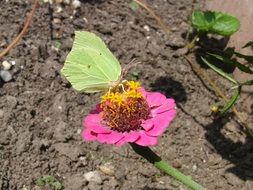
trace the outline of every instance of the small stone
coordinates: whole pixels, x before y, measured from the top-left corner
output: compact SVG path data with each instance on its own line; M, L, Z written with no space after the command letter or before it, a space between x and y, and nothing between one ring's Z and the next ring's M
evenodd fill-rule
M102 179L99 172L97 171L91 171L84 174L85 181L86 180L89 182L93 182L97 184L102 184Z
M195 163L192 167L193 172L196 172L197 169L197 165Z
M0 71L0 76L4 82L10 82L8 81L12 80L12 76L9 71L3 70Z
M75 9L80 7L81 6L81 2L78 0L73 0L72 3L72 5Z
M10 70L10 69L12 65L7 61L3 61L2 64L4 70Z
M11 61L11 65L14 66L16 63L16 61Z
M99 168L104 174L113 176L115 172L115 168L113 167L111 163L107 163L105 164L100 166Z
M54 18L53 21L53 23L58 24L62 23L60 22L62 21L58 18Z
M59 13L63 11L61 10L63 10L61 6L57 6L56 9L56 13Z
M147 25L146 24L143 28L148 32L150 31L150 27Z

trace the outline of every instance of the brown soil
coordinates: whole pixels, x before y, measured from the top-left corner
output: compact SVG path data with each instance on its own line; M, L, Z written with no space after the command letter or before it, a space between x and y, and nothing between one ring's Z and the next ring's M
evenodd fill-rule
M208 189L236 190L241 189L248 190L253 189L253 142L245 137L240 128L231 115L227 118L213 122L210 112L210 105L220 100L203 83L195 74L187 62L179 55L184 43L183 34L187 33L187 18L193 8L198 8L202 6L201 1L183 0L165 0L147 1L171 28L172 32L169 37L161 31L154 20L142 9L134 11L129 8L129 1L115 0L102 1L83 0L80 8L75 10L69 5L50 4L41 3L29 31L18 45L3 60L13 61L17 63L10 69L14 79L7 83L0 82L0 189L7 190L43 189L36 185L36 180L43 175L52 175L60 181L66 190L94 189L147 190L158 190L187 189L171 178L160 172L133 152L129 145L119 148L113 146L83 142L80 136L82 128L82 119L99 100L100 94L89 94L75 92L59 72L72 45L73 34L75 30L86 30L95 32L100 35L123 64L128 63L134 57L143 62L129 73L128 78L138 78L146 89L159 91L176 99L178 107L178 116L167 131L160 139L159 145L153 148L162 158L172 164L185 174L190 175L197 181ZM0 50L4 49L21 29L26 14L30 9L32 2L21 0L1 1L0 24ZM86 182L83 174L98 169L103 182ZM99 171L100 167L109 164L113 168L111 176ZM221 79L213 75L214 80L224 89L232 87ZM59 52L53 47L61 43ZM64 10L58 13L60 5ZM44 189L52 189L50 186Z

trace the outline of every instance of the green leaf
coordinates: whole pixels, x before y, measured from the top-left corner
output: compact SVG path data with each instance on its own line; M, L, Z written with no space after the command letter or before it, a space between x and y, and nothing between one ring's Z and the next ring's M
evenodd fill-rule
M139 5L134 1L131 1L129 4L130 8L135 11L135 10L139 9Z
M242 58L248 62L249 63L253 63L253 56L245 55L241 54L237 52L234 52L237 57Z
M224 107L221 109L220 114L223 115L227 113L230 108L234 105L240 95L241 91L241 87L238 87L235 94L234 94Z
M60 189L59 190L63 188L62 184L53 176L49 175L45 175L43 176L36 181L36 184L39 186L43 186L50 185L56 189Z
M55 181L51 183L51 186L55 187L54 188L59 190L63 188L62 184L58 181Z
M211 28L210 32L213 33L215 33L224 36L229 36L233 34L239 30L240 26L240 22L237 18L230 15L219 12L214 12L216 20L215 21Z
M190 20L193 27L199 31L205 32L212 33L224 36L229 36L238 31L240 27L240 23L238 19L237 18L227 14L219 12L207 11L206 12L200 11L194 11L191 16Z
M253 74L253 71L246 66L234 60L230 59L225 56L223 56L215 54L208 53L208 55L210 55L223 62L229 64L233 66L235 66L240 70L246 73Z
M194 11L192 14L190 19L191 21L192 26L196 29L200 31L208 32L213 24L215 20L215 16L213 12L209 12L208 10L208 12L198 11Z
M253 46L253 41L250 41L241 48L243 48L250 47L248 46Z
M236 84L238 84L238 82L234 79L227 73L226 73L209 62L204 58L202 56L201 58L205 64L206 64L212 69L219 74L230 81Z

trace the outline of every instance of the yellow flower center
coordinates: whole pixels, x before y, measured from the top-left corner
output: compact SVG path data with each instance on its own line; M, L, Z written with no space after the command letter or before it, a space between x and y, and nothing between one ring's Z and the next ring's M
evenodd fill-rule
M140 92L137 91L140 86L139 82L130 81L126 81L111 89L104 95L101 98L102 117L104 122L108 126L113 130L121 132L127 131L128 132L132 130L136 130L140 129L142 121L148 119L150 113L150 109L146 101Z

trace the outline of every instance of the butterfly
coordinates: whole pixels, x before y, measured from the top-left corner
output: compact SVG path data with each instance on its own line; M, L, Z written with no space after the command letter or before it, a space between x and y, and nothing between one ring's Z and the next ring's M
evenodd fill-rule
M117 59L107 47L101 38L100 38L93 33L85 31L76 31L75 36L74 43L72 49L68 55L65 62L61 72L73 86L73 88L79 91L83 91L89 93L103 91L115 86L121 83L123 74L122 67Z

